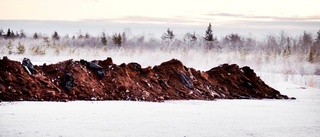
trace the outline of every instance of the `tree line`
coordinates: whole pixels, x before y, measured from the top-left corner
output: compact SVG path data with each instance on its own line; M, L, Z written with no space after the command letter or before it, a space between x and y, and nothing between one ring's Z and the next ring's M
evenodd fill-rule
M238 51L246 53L249 52L254 52L258 49L262 50L263 52L272 53L280 55L281 54L285 57L290 56L293 52L297 53L301 53L307 55L309 62L313 62L320 59L320 29L316 34L315 39L312 34L305 31L297 38L291 37L286 35L283 31L278 35L267 35L264 40L257 41L253 38L249 37L243 37L236 33L232 33L225 36L219 39L214 35L211 23L209 23L204 36L198 36L195 32L191 33L186 33L182 39L176 39L173 31L169 28L164 32L159 39L167 45L177 46L182 45L203 47L209 50L224 51ZM94 45L100 45L107 46L108 43L116 46L117 47L132 45L143 45L145 41L144 36L137 37L129 43L130 41L127 37L125 33L115 33L111 36L107 36L105 32L102 32L100 36L96 37L92 36L88 33L83 34L80 30L77 37L76 36L68 37L70 35L62 36L56 31L50 36L42 36L41 34L35 33L30 37L27 37L23 29L16 31L9 29L5 32L1 27L0 32L0 38L9 39L26 38L39 39L43 38L45 43L49 43L51 37L51 41L58 41L62 39L67 39L76 40L81 39L93 41ZM162 44L156 42L157 40L153 40L155 44Z

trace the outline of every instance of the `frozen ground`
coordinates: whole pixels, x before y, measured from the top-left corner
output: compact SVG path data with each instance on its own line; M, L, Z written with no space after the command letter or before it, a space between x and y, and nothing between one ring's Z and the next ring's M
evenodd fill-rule
M56 137L63 136L137 136L175 136L179 137L188 136L215 136L219 137L224 136L249 136L268 137L272 136L291 137L314 137L319 136L320 130L320 91L316 88L302 87L293 85L286 83L273 83L273 87L290 96L294 96L298 100L228 100L206 101L169 101L162 103L138 102L116 101L89 102L79 101L69 102L65 103L61 102L0 102L0 137L30 136L35 137L52 136Z

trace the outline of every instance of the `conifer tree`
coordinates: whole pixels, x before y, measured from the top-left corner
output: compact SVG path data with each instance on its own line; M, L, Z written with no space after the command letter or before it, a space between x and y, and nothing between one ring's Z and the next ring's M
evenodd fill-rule
M107 41L106 37L105 32L102 32L102 35L101 40L102 44L106 46L107 45Z
M175 36L176 35L174 35L172 30L169 29L171 28L168 28L166 33L163 34L161 38L164 40L173 40Z
M85 35L86 40L87 39L90 38L90 34L87 32Z
M125 32L123 32L122 35L122 41L123 45L125 45L127 41L127 37Z
M215 40L213 36L211 23L209 23L209 25L206 31L206 34L204 39L207 41L214 41Z
M4 34L3 35L4 32L2 28L0 30L0 36L1 38Z
M38 35L39 34L35 33L34 32L33 39L38 39Z
M23 29L21 29L20 32L20 37L22 38L26 38L26 35Z
M311 34L306 32L307 31L304 31L301 40L302 38L302 46L310 46L312 44L313 40Z
M7 32L7 36L6 34L7 38L9 38L11 37L11 34L10 27Z
M118 34L114 34L112 37L113 43L118 46L121 46L122 42L122 38L120 33Z
M59 34L55 31L53 35L52 34L52 39L57 40L61 39L60 38Z
M320 47L320 29L317 33L316 40L315 38L315 43L319 45Z
M9 37L12 38L14 38L15 37L15 33L13 31L12 29Z

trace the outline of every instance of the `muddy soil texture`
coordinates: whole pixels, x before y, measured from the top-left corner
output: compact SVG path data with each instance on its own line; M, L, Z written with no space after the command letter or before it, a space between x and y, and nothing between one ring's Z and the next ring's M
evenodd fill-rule
M49 65L45 64L38 66L36 65L31 68L21 62L11 60L4 56L0 61L0 101L59 101L82 100L120 100L143 101L161 102L167 100L204 100L227 99L289 99L288 96L282 94L278 91L265 84L255 73L251 68L247 67L238 68L240 66L233 64L224 64L207 71L201 71L184 66L181 61L174 59L153 67L142 68L140 64L136 63L123 64L119 65L114 64L111 58L104 60L87 61L83 60L78 61L68 60L54 64Z

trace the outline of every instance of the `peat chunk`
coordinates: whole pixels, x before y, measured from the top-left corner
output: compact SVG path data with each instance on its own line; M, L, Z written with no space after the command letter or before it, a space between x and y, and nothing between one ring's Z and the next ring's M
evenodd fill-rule
M137 63L129 63L128 66L132 69L138 71L142 70L141 69L141 65Z
M193 89L193 87L191 83L190 82L189 83L190 79L187 75L182 72L180 72L179 75L180 80L187 88L192 89Z
M105 61L102 62L104 62L108 65L112 65L113 63L113 62L112 58L108 57Z
M97 64L99 63L94 61L88 62L82 59L80 61L81 64L86 65L89 69L93 71L101 78L105 76L106 74L105 75L105 70L99 65Z
M36 72L33 65L30 60L31 59L25 58L24 58L22 62L22 65L25 71L29 73L31 75L35 74Z
M89 68L90 69L94 71L98 74L100 78L105 76L106 74L105 75L105 70L99 65L97 64L99 63L93 62L88 62Z
M69 91L75 86L74 79L72 73L65 73L65 74L62 79L62 84L61 84L65 90Z

